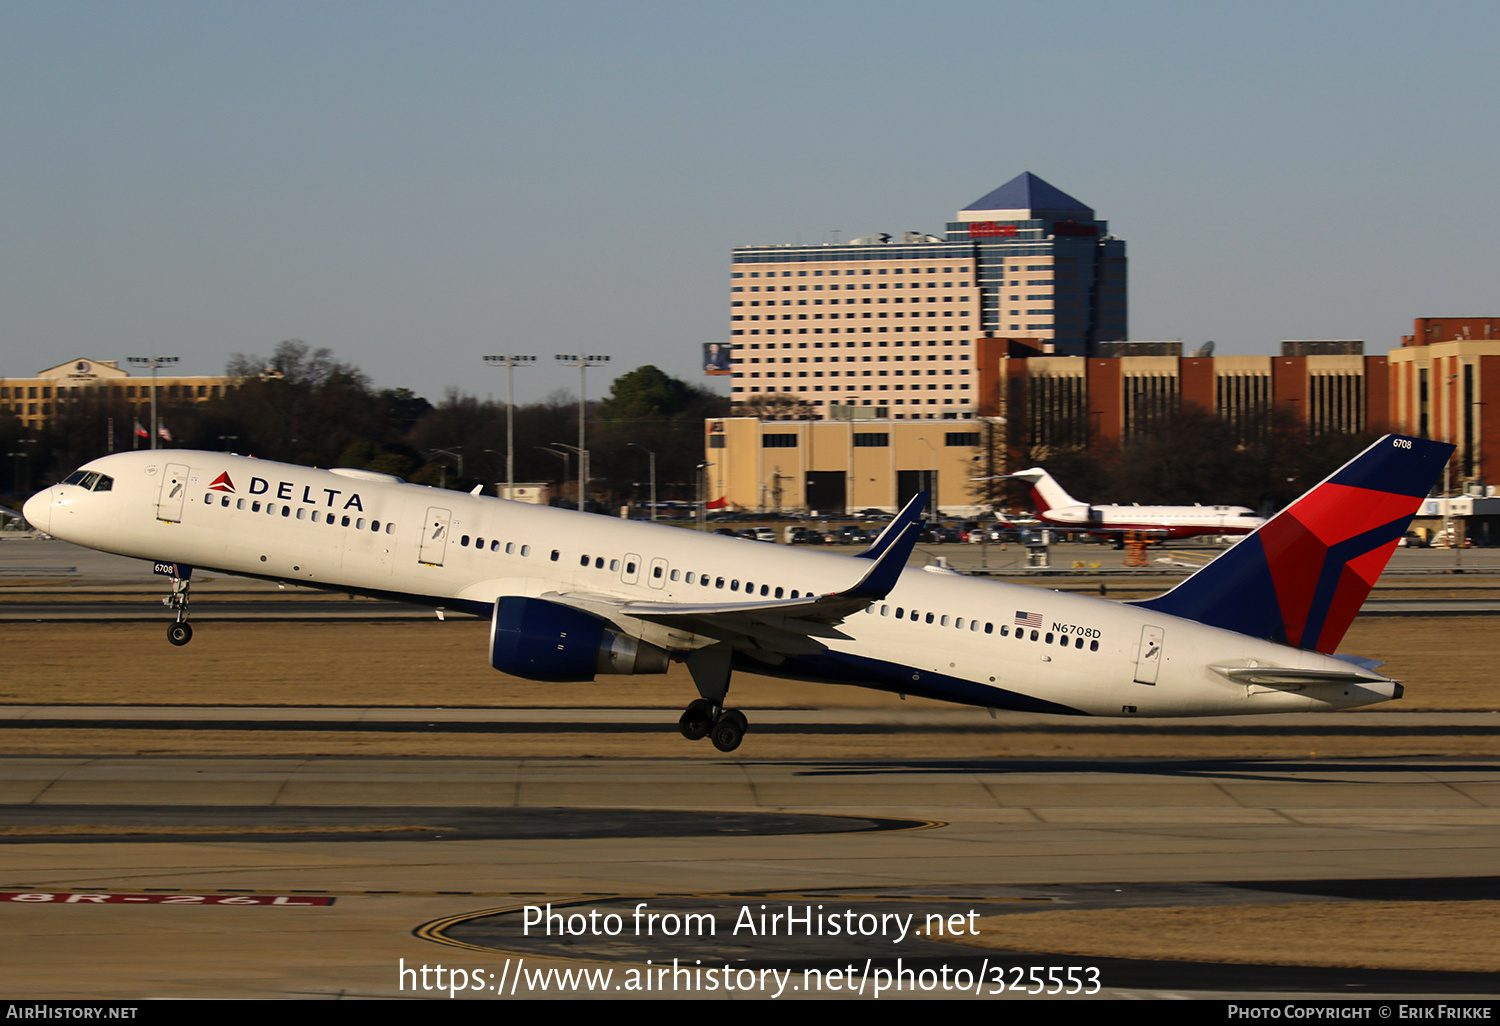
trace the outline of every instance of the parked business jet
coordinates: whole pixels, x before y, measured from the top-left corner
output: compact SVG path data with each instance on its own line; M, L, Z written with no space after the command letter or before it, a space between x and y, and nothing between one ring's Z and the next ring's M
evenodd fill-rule
M1423 439L1386 436L1238 545L1170 591L1154 599L1128 604L905 566L921 527L919 494L864 553L848 557L783 547L407 484L387 475L348 469L319 470L217 453L170 450L123 452L92 461L25 503L25 515L37 528L75 544L156 561L157 572L172 577L170 641L190 641L189 584L193 567L376 597L401 599L492 618L489 660L496 670L537 681L586 682L599 673L661 673L672 659L685 661L700 695L680 717L680 730L690 740L709 736L721 752L737 748L748 726L742 712L724 706L733 669L805 680L849 684L991 708L1105 716L1181 716L1343 708L1397 699L1402 685L1373 671L1374 662L1332 654L1453 448Z
M1043 468L1032 468L1006 476L1028 482L1040 521L1060 529L1116 537L1135 531L1149 540L1163 540L1202 535L1245 535L1257 530L1266 521L1247 507L1218 505L1165 506L1117 505L1090 505L1072 497Z

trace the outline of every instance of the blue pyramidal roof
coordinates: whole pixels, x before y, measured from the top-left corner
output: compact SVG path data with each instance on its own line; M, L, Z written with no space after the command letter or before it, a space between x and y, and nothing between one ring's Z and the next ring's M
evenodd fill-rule
M1093 218L1092 208L1056 188L1030 172L1024 172L963 209L968 210L1025 210L1057 212L1082 212L1086 218Z

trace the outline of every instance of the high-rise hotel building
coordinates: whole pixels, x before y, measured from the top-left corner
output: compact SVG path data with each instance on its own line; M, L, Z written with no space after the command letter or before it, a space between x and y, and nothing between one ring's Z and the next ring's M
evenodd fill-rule
M1099 342L1126 338L1126 259L1124 242L1109 235L1106 222L1094 219L1093 210L1027 171L958 212L942 238L918 232L861 237L847 243L740 247L732 253L731 328L734 351L731 402L750 409L770 395L790 395L810 407L815 416L830 416L830 407L880 407L895 419L959 419L977 415L981 402L975 339L1027 338L1056 355L1094 356Z

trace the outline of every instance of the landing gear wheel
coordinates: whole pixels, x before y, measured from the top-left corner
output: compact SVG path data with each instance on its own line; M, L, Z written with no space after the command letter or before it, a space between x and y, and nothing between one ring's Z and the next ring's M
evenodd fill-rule
M169 642L175 646L184 646L191 640L193 632L190 624L185 622L175 622L169 625L167 633Z
M719 751L728 753L738 748L748 728L748 723L744 715L737 710L727 709L721 715L713 727L711 738L713 744Z
M698 699L689 704L679 721L679 727L683 736L690 741L700 740L709 734L714 725L711 703L703 699Z

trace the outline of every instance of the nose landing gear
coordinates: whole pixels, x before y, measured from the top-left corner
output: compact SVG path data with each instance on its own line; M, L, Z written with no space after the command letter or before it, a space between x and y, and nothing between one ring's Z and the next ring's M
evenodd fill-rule
M175 614L174 622L168 625L167 634L169 642L178 647L185 645L191 640L193 633L191 625L187 622L189 613L191 567L175 564L159 564L156 572L170 575L172 582L172 593L162 600L164 605L173 610Z

